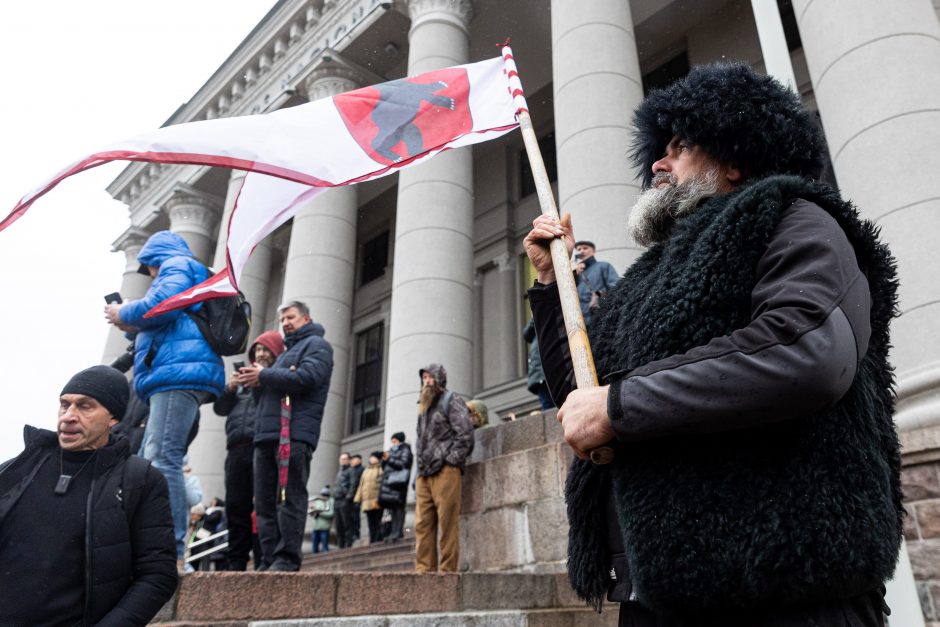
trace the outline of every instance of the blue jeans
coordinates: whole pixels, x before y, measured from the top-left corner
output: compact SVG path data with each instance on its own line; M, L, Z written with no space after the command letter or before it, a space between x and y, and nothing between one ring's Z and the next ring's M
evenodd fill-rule
M329 529L325 530L312 530L312 552L317 553L321 551L325 552L329 551L328 543L329 539Z
M182 469L184 456L188 447L188 437L199 411L199 406L209 397L206 392L195 390L172 390L155 394L150 397L150 413L145 430L140 454L151 462L166 478L173 519L178 559L182 559L184 555L186 534L189 520L189 511Z

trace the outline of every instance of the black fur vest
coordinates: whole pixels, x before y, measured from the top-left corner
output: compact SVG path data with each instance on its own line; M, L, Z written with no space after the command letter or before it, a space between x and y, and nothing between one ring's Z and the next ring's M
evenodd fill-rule
M600 467L575 459L565 487L570 526L568 567L571 583L582 598L599 607L610 580L604 503L613 494L634 589L640 602L660 614L715 614L736 609L761 608L848 597L875 589L892 574L900 546L902 523L899 444L893 423L893 371L888 362L889 324L896 307L895 263L871 222L860 220L854 208L831 189L797 177L779 176L763 179L727 195L706 201L696 213L680 221L669 240L642 255L607 297L591 331L599 375L631 369L694 348L749 323L750 294L755 283L754 270L784 212L797 197L816 203L836 219L854 248L872 294L872 334L868 351L847 394L830 410L748 430L621 444L614 464Z

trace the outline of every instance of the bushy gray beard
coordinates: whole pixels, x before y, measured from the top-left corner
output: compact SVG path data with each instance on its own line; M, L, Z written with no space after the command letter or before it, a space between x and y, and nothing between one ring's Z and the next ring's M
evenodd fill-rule
M420 414L426 413L434 404L437 400L441 391L436 384L434 385L424 385L420 392L418 408Z
M662 172L654 176L651 187L642 193L631 210L628 221L628 234L640 245L648 247L664 242L668 237L678 219L692 213L703 199L716 195L719 191L720 170L716 164L704 172L691 177L680 184L674 174ZM669 182L667 186L658 187L662 182Z

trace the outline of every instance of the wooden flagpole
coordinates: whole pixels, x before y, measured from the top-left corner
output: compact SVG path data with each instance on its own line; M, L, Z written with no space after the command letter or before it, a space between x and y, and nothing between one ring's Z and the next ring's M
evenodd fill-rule
M576 384L579 389L598 386L597 375L582 313L573 271L565 242L560 237L550 241L550 250L571 353ZM508 44L501 47L511 93L517 108L516 113L534 180L542 214L560 220L551 186L540 151L512 54ZM590 460L597 464L606 464L613 460L614 452L610 446L602 446L590 451Z

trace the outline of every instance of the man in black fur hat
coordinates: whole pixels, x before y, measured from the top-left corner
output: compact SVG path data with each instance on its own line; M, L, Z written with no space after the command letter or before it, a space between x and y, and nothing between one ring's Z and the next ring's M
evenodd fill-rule
M902 515L899 446L893 423L892 370L888 363L889 324L896 307L895 262L873 226L834 190L815 181L825 155L821 133L794 93L741 63L695 67L685 79L650 94L635 112L634 164L642 168L645 190L630 213L628 230L647 250L608 294L593 319L590 337L602 387L576 390L548 243L557 236L575 242L570 219L537 218L524 246L537 271L537 282L529 292L546 374L567 440L578 456L568 474L569 578L578 594L598 608L604 599L621 602L621 625L678 626L883 625L883 582L892 575L900 546ZM617 455L610 465L592 465L589 451L609 443Z

